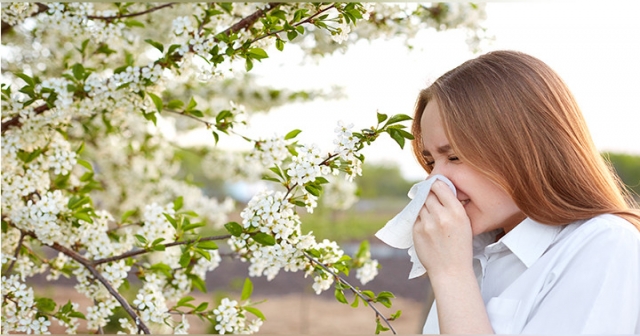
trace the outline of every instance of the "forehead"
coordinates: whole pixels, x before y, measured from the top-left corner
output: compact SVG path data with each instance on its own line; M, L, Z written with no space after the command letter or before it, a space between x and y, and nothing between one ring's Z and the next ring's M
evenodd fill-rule
M423 149L432 153L436 148L445 146L449 144L449 140L447 139L440 115L440 112L438 104L436 100L432 99L427 104L423 112L420 122L421 133L423 145Z

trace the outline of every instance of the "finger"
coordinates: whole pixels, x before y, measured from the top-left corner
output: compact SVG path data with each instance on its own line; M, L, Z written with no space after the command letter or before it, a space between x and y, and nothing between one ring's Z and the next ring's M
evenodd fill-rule
M439 203L445 207L450 208L460 204L460 202L446 183L442 181L437 180L432 184L431 192L437 196Z
M425 206L426 210L430 213L434 213L440 211L443 207L443 206L436 195L432 192L430 192L427 197L425 201Z

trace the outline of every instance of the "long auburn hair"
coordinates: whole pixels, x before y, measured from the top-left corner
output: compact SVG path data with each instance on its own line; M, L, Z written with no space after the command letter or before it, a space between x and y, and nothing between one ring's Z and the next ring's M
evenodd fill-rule
M504 189L524 214L536 221L552 225L561 225L607 213L619 215L632 223L640 230L640 211L609 164L604 160L595 147L582 114L573 96L564 82L550 67L540 60L524 53L512 51L494 51L468 61L444 74L420 93L416 104L412 132L415 138L412 144L414 153L423 168L430 172L424 155L420 121L427 103L433 98L437 101L446 135L456 155L465 163L484 174Z

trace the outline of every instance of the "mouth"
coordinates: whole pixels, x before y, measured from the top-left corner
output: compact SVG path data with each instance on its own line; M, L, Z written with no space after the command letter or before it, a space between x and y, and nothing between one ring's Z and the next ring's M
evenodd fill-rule
M460 200L461 203L463 207L467 205L470 201L469 199L465 200Z

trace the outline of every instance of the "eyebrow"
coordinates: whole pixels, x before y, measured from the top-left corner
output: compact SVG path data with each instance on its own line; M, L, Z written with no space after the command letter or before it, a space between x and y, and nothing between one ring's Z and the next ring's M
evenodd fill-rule
M441 146L436 149L437 153L441 154L445 154L451 151L451 147L448 143L447 145ZM423 150L422 153L425 156L431 156L431 154L429 151L425 150Z

